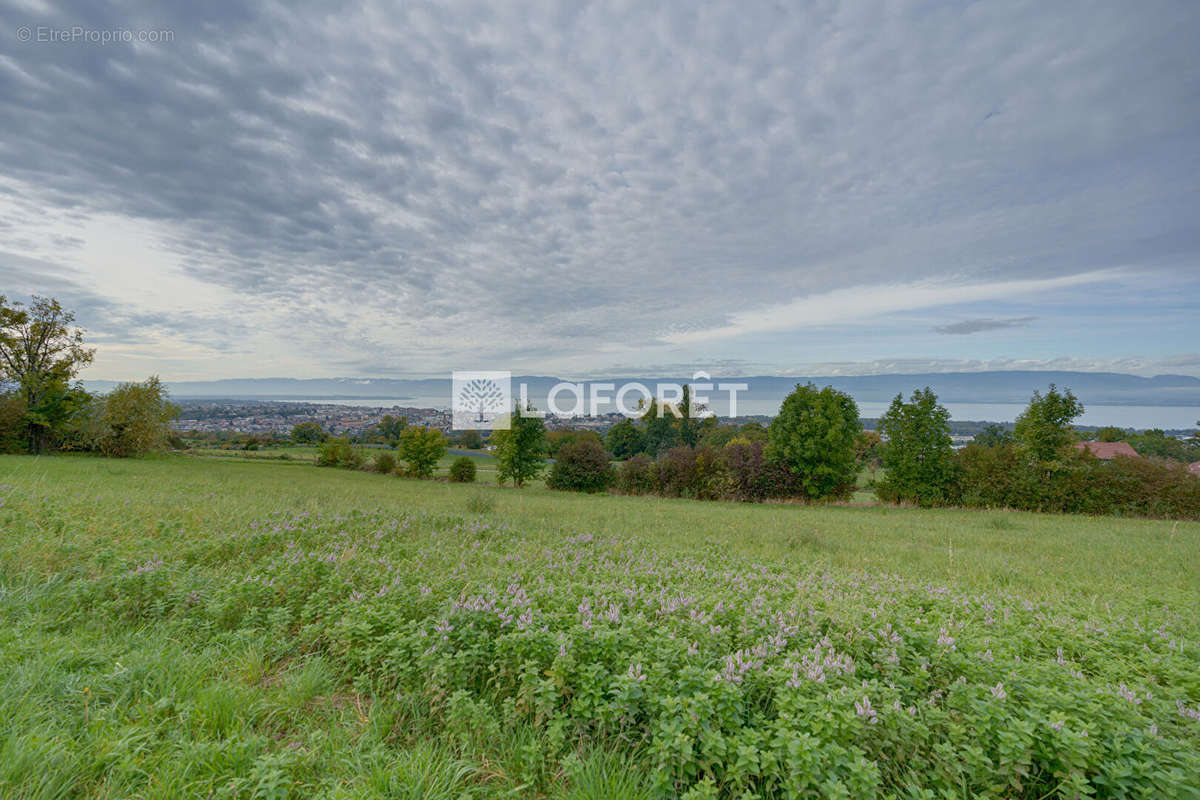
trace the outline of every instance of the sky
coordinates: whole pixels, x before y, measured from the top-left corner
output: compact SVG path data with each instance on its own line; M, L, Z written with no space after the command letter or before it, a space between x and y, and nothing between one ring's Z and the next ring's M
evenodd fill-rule
M50 295L75 311L97 353L85 379L440 376L452 369L510 369L517 373L588 377L641 374L814 375L1041 368L1200 375L1200 4L1193 2L859 2L366 3L350 11L334 3L64 3L0 0L0 288L11 300Z

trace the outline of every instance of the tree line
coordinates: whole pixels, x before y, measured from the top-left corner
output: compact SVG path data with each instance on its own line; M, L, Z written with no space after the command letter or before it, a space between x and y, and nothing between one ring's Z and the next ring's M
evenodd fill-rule
M84 331L75 324L74 314L63 309L56 300L36 297L27 305L0 296L0 452L36 454L56 450L97 452L114 457L134 456L164 447L173 440L169 422L177 416L179 410L170 403L164 386L155 376L142 383L122 383L106 395L89 394L75 378L93 360L94 349L83 346Z
M1200 479L1189 473L1184 463L1164 457L1101 459L1075 446L1082 439L1071 425L1085 410L1070 390L1036 391L1011 430L991 425L962 450L954 447L947 410L928 387L894 399L874 431L862 431L854 400L844 392L798 384L767 429L744 437L736 427L725 426L725 440L697 438L695 445L685 445L681 422L675 421L674 444L653 457L637 447L614 467L595 436L579 435L562 445L546 484L554 488L744 501L783 500L842 500L855 491L855 480L864 467L879 466L884 474L870 486L878 498L887 503L1182 518L1200 518ZM624 420L608 432L607 451L618 451L624 442L673 441L662 435L664 415L649 415L638 421ZM1138 436L1114 429L1100 431L1101 440L1114 441L1122 434L1141 444L1163 438L1153 431ZM1195 437L1178 445L1184 455L1200 445Z

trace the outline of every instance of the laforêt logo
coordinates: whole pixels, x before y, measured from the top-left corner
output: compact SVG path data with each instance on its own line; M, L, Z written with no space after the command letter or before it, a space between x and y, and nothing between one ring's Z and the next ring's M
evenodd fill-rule
M479 430L507 429L509 425L509 415L512 411L511 398L511 373L507 371L453 371L452 376L452 428L456 430L474 429Z

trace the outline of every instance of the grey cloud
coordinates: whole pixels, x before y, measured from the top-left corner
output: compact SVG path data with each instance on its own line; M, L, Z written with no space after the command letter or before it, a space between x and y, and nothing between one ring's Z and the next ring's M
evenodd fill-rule
M262 4L56 3L46 12L0 9L0 31L31 25L172 29L174 42L155 45L20 44L7 33L0 43L0 173L30 188L48 212L66 216L106 213L154 221L172 232L168 243L191 275L259 301L294 305L318 341L345 330L341 315L318 313L322 297L403 318L430 331L422 346L452 354L449 338L464 314L492 332L479 356L582 351L599 337L649 341L684 324L815 292L882 281L1058 275L1130 263L1177 271L1193 268L1200 246L1192 213L1200 135L1195 5L1165 2L1148 9L1118 2L898 5L879 26L880 9L866 5L637 5L620 12L601 6L524 8L471 0L390 5ZM16 221L0 220L0 242L10 250L28 243ZM401 359L405 347L362 338Z
M937 333L962 335L988 331L1023 327L1027 326L1038 318L1031 316L1001 319L985 318L980 318L964 320L935 327L934 329Z

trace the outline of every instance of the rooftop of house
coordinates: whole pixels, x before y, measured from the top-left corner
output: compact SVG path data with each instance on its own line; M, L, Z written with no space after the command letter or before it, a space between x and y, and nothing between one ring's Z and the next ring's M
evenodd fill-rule
M1089 451L1093 455L1102 460L1110 460L1120 456L1139 457L1137 453L1128 442L1121 441L1115 442L1104 442L1089 441L1075 443L1076 449Z

